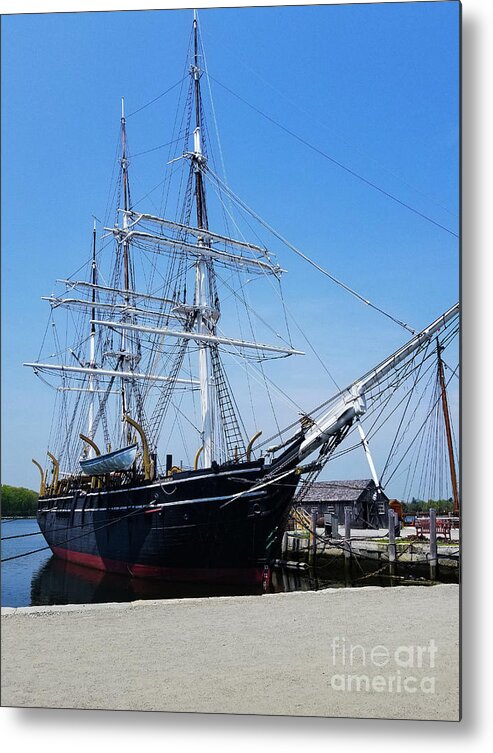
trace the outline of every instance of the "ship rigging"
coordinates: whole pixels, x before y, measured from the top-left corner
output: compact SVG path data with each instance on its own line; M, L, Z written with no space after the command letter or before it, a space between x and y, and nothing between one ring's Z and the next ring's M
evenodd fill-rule
M306 409L265 372L267 362L303 357L304 351L293 342L280 283L285 272L273 250L258 237L254 242L245 237L240 224L258 220L265 230L365 304L371 302L311 260L242 202L211 165L201 87L204 56L194 13L188 89L180 132L183 151L169 163L168 194L173 176L177 177L183 200L175 218L137 209L131 194L131 173L124 100L121 108L118 198L113 225L106 224L98 252L96 222L93 227L88 280L76 275L58 281L65 289L44 298L51 306L51 324L58 309L71 316L73 341L64 348L54 326L55 354L26 364L40 377L58 374L56 416L49 442L49 468L34 460L41 474L38 518L41 529L56 556L97 568L147 577L257 581L279 550L283 530L297 490L303 494L346 438L370 414L411 382L417 384L433 338L440 332L443 341L456 330L459 307L455 305L420 332L375 305L371 305L413 335L407 344L317 408ZM281 307L283 327L248 298L248 287L253 279L266 285L261 301ZM273 407L272 392L298 414L295 422L283 429ZM275 433L260 445L264 416L272 409ZM250 402L254 424L248 432L240 407ZM187 451L188 463L175 461L178 440ZM228 375L239 366L245 375L242 387ZM103 250L114 244L109 271L104 267ZM210 211L209 191L220 199L219 210ZM225 230L213 224L223 215ZM230 329L235 312L237 332ZM83 529L72 537L73 528ZM361 434L367 452L366 434Z

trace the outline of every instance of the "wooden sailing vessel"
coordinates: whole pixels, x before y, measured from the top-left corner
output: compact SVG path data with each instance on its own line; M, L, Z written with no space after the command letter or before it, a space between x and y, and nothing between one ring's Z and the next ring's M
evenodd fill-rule
M95 225L89 279L64 279L65 293L47 298L53 309L75 310L80 318L82 334L62 364L48 360L26 363L38 374L60 376L60 431L56 432L57 447L50 448L51 478L39 463L41 480L38 521L46 540L57 557L95 568L143 577L259 582L270 562L279 555L282 536L300 479L319 471L367 409L367 402L391 374L400 374L435 335L457 317L458 305L449 310L380 365L276 436L260 455L255 448L261 431L247 437L222 358L225 351L238 360L252 354L257 359L303 355L286 339L271 344L230 334L222 329L217 270L237 275L258 275L278 281L284 271L264 246L210 228L206 180L218 191L225 189L210 167L206 148L201 86L201 60L197 21L194 17L189 85L182 160L188 169L183 209L176 220L136 210L131 200L125 111L122 103L120 171L120 203L114 225L105 229L116 247L109 281L101 279ZM169 418L173 411L183 413L177 393L200 395L199 444L192 468L173 464L174 423ZM153 259L146 290L138 287L137 253ZM167 421L171 432L163 456L162 433ZM101 453L99 436L107 448Z

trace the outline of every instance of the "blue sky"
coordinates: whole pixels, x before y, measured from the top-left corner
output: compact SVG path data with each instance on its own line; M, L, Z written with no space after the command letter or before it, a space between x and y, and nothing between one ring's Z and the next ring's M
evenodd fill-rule
M7 16L2 23L2 174L3 482L36 487L37 477L30 458L44 455L53 395L20 364L37 357L49 312L39 296L52 293L55 278L70 275L88 257L93 214L103 218L107 204L119 125L121 95L130 113L182 78L191 21L189 10ZM208 10L199 14L210 74L297 134L456 234L458 230L458 2ZM367 297L417 328L427 324L458 298L458 238L370 188L274 126L211 81L229 183L238 194L293 243ZM280 262L290 270L283 285L286 298L340 385L352 381L407 339L402 330L348 296L284 250ZM176 91L127 120L131 151L137 153L168 141L176 104ZM132 162L133 197L142 196L160 180L165 160L159 151ZM307 375L299 365L286 375L286 385L313 399L307 409L333 393L323 372ZM369 475L362 458L331 473L333 477ZM457 406L457 391L454 386L450 401Z

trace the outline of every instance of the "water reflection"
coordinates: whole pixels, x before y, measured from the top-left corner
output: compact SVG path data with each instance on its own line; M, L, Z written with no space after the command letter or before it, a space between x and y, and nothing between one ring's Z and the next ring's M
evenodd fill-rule
M31 606L44 605L119 602L127 602L142 599L165 599L262 594L262 586L172 582L128 577L87 568L52 557L33 577L31 584Z
M128 602L137 600L198 598L222 596L259 595L263 593L263 585L242 585L172 582L134 578L99 571L66 562L52 556L33 576L31 584L31 606L50 605L119 602ZM408 569L390 574L386 568L377 572L373 563L368 567L346 563L341 557L338 562L332 562L330 572L316 571L303 571L280 568L273 570L266 590L270 593L317 590L332 587L392 586L397 585L431 585L422 567L412 572Z

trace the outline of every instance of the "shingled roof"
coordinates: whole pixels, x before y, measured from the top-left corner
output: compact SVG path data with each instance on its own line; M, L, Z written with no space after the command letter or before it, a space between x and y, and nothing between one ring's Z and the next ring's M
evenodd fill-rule
M320 502L354 502L361 496L363 492L369 489L373 490L375 485L372 479L364 479L362 480L342 480L323 482L315 482L312 486L307 495L303 497L303 504L308 504Z

